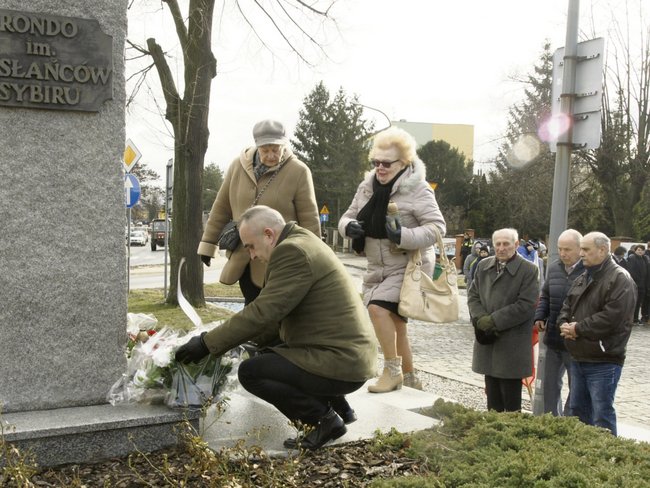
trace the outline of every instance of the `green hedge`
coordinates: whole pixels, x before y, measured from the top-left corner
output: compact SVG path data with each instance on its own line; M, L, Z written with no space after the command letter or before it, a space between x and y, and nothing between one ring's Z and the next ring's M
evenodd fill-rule
M418 487L590 487L650 487L650 444L614 437L606 430L585 425L574 418L556 418L549 415L538 416L516 413L477 412L459 405L438 400L431 411L432 416L441 419L441 424L436 428L409 435L409 455L422 460L429 471L430 476L377 481L371 486L384 488L391 487L411 488Z

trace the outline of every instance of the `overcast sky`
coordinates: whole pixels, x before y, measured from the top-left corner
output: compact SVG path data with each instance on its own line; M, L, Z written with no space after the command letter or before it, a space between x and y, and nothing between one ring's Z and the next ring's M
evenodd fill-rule
M479 162L488 160L495 155L507 123L508 108L523 97L523 85L516 81L531 72L549 39L553 50L565 44L568 0L339 0L330 13L338 22L338 31L309 26L310 32L321 34L329 60L312 52L309 58L320 62L314 69L302 64L264 26L260 30L276 54L271 56L260 44L231 2L215 10L213 48L218 64L218 75L213 81L209 123L210 137L205 163L217 163L223 170L243 148L252 144L252 125L260 119L275 118L283 122L290 136L296 124L304 99L321 79L333 94L340 86L349 94L358 94L360 103L380 110L393 120L404 119L415 122L469 124L475 127L475 159ZM154 96L159 93L157 74L152 71L127 118L127 135L143 153L142 161L163 176L166 161L173 157L171 131L157 113ZM173 54L177 41L168 10L155 0L135 0L141 2L129 12L129 40L144 45L146 37L155 37L165 50ZM624 22L626 3L633 10L632 19L639 20L639 3L650 3L646 0L581 0L580 5L581 40L597 36L611 37L615 17ZM386 118L377 111L365 110L379 128L387 125ZM169 60L173 71L183 69L173 60ZM252 5L252 0L240 0L241 6ZM127 74L135 69L135 64L127 65ZM180 0L185 13L187 1ZM160 97L159 105L164 112L164 103Z

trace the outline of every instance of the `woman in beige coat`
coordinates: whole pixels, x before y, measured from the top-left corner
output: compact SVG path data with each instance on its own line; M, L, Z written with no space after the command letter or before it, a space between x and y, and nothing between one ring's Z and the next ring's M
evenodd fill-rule
M416 153L416 142L412 136L400 128L392 127L375 136L370 154L371 162L374 168L359 186L352 203L339 222L339 232L353 239L353 246L357 252L364 252L369 262L363 283L364 299L384 356L384 370L377 383L368 387L371 392L386 392L401 388L402 384L421 389L421 384L414 373L412 355L408 338L406 318L399 315L398 308L400 291L406 266L410 256L409 252L420 248L423 260L422 268L425 273L432 274L435 256L432 246L436 241L436 230L444 235L446 226L432 189L425 179L426 169ZM398 215L387 219L388 203L397 206Z
M320 237L320 224L311 172L305 164L297 159L289 148L283 125L279 121L263 120L253 127L255 146L243 150L229 167L211 210L198 250L203 262L209 266L218 249L218 239L224 226L231 220L238 221L242 213L255 204L265 205L278 211L286 221L296 221L300 226L309 230ZM266 265L257 260L251 261L249 253L241 244L233 252L227 251L228 261L221 272L220 282L230 285L238 282L247 305L259 295L263 283Z

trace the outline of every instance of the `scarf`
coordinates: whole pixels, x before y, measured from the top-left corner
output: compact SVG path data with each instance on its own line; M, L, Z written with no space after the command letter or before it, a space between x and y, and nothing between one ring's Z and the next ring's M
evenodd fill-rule
M386 219L387 207L390 200L390 196L395 182L406 171L405 167L391 180L385 184L380 183L375 175L373 182L373 194L365 206L358 212L357 219L361 224L365 232L365 236L378 239L387 238L386 227ZM359 253L363 252L365 245L365 237L352 240L352 247L355 252Z

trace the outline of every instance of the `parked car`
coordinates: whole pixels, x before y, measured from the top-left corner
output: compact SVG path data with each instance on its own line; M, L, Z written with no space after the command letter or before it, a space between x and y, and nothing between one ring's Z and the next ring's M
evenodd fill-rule
M136 231L131 231L130 236L130 245L135 246L133 245L145 246L148 242L148 236L146 232L138 230L134 230Z

